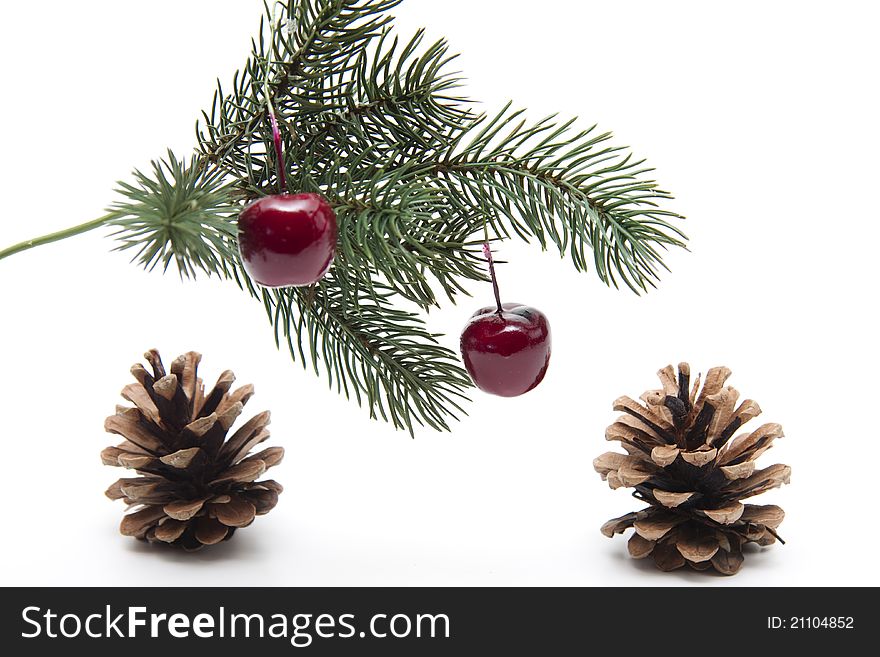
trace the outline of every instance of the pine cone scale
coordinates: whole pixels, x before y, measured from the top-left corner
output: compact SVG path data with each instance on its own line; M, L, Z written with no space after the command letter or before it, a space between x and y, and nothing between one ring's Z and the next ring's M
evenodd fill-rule
M775 529L781 524L785 516L783 509L775 505L754 505L746 504L744 510L742 517L744 521L763 525Z
M737 573L743 564L744 558L741 550L737 547L736 549L726 550L720 550L711 558L711 565L720 573L726 575L732 575Z
M128 469L151 471L155 471L157 467L158 459L149 455L140 454L122 453L117 458L118 465Z
M193 550L231 538L236 530L250 525L257 515L266 515L277 503L282 487L273 480L256 481L267 469L281 462L285 450L279 447L271 447L251 456L249 451L268 438L269 412L263 412L248 421L227 440L227 435L255 390L248 384L230 393L234 377L230 371L224 372L207 396L197 370L202 356L193 351L174 360L167 374L157 351L152 350L144 355L152 369L152 374L141 364L130 369L138 383L126 386L121 394L135 407L118 407L118 413L106 419L105 429L126 439L120 445L103 449L101 456L103 464L131 469L141 476L121 478L106 490L109 499L120 499L138 508L123 518L119 530L125 535Z
M216 411L223 399L227 397L228 392L234 381L234 374L227 369L219 378L217 382L200 407L197 414L199 417L203 417ZM253 387L249 385L244 388L250 388L252 393ZM246 402L246 400L237 400L236 401Z
M233 435L222 447L220 451L220 458L232 462L237 462L238 456L246 454L257 445L264 441L269 436L268 432L264 430L270 420L270 413L266 411L254 417L237 430Z
M149 529L155 525L160 519L164 517L164 512L161 506L148 506L143 509L125 516L120 526L120 530L123 535L132 536L139 538Z
M653 557L655 564L659 569L669 572L685 566L687 562L675 546L674 542L668 542L655 545L651 553Z
M180 381L180 389L190 403L196 398L197 369L201 359L201 355L195 352L188 352L187 354L180 356L173 361L171 367L172 373L176 375Z
M744 511L744 505L739 502L735 502L718 508L700 510L699 512L717 523L724 525L729 525L735 523L742 515Z
M766 546L780 539L775 531L785 516L780 507L748 505L741 501L790 482L791 467L779 464L756 470L755 462L783 433L780 424L768 423L751 432L732 437L744 424L761 413L759 405L749 398L737 405L741 393L725 384L732 372L726 367L710 368L701 387L699 375L691 386L690 367L681 362L677 374L671 365L657 372L662 389L644 392L641 404L624 395L612 404L615 411L624 412L606 431L606 439L621 443L627 454L606 452L593 461L594 468L611 488L634 487L634 496L649 505L646 509L607 521L600 530L609 537L633 527L627 548L634 558L652 557L660 570L673 570L686 566L699 570L713 569L724 574L737 573L743 562L742 545L751 541Z
M604 535L610 538L619 533L623 533L627 529L631 528L636 520L644 516L644 512L637 513L632 512L620 517L612 519L603 524L600 530Z
M212 504L212 511L215 515L218 521L227 526L241 528L252 523L256 515L256 509L255 505L243 498L237 496L224 503L216 504Z
M654 508L647 511L646 517L636 520L633 524L635 531L644 538L651 541L656 541L662 538L679 524L684 521L684 518L667 511Z
M237 389L234 392L227 394L225 392L220 395L214 409L217 413L222 415L227 409L230 406L237 403L246 404L249 399L254 395L254 387L249 384ZM201 411L204 415L205 408ZM228 375L232 376L231 371Z
M188 523L186 522L169 518L156 527L155 532L155 536L157 540L167 543L172 543L176 541L181 537L188 527Z
M214 545L222 541L229 535L232 530L215 519L207 516L202 516L194 519L194 537L203 545Z
M254 460L261 460L266 464L266 468L268 469L281 462L284 454L283 448L277 447L270 447L258 453L243 459L243 462L248 462ZM239 453L246 453L246 451L242 451Z
M155 382L148 392L152 390L151 398L158 409L164 425L171 432L177 432L191 420L191 411L188 401L179 384L178 377L172 373Z
M200 447L191 447L193 448L182 449L157 459L162 463L176 469L187 469L197 461L199 456L205 455Z
M110 416L105 421L104 427L107 432L119 435L150 454L155 454L163 450L162 438L142 424L139 417L133 417L131 413L127 412Z
M670 492L658 489L654 489L652 492L655 499L665 507L670 508L675 508L690 500L697 493L693 492L686 492L680 493Z
M278 501L278 496L280 491L272 489L263 489L253 488L241 494L255 506L257 516L264 515L274 508ZM264 481L262 485L269 483Z
M614 405L613 410L626 413L638 422L633 428L640 429L648 438L652 442L656 444L669 444L675 441L673 430L674 426L658 413L650 411L628 397L620 397ZM617 421L623 424L629 424L633 421L625 416Z
M175 491L173 487L165 484L162 480L138 485L122 485L121 490L129 504L163 504L171 502L175 499Z
M707 562L719 551L720 545L714 531L692 524L686 524L677 536L675 545L679 552L688 562L695 563Z
M193 517L202 509L204 505L210 498L202 498L200 499L181 501L175 501L164 506L164 513L173 519L180 521L185 521L189 520Z
M654 541L646 539L637 533L633 533L627 544L628 550L631 556L636 559L643 559L650 555L656 544Z
M123 388L121 395L124 399L135 405L137 409L146 420L156 426L161 425L161 420L158 409L144 387L139 384L129 384ZM131 410L127 407L117 407L126 411Z

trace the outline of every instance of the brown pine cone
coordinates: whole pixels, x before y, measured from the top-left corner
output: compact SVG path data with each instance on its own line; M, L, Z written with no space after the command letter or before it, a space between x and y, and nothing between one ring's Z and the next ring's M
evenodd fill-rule
M152 350L144 354L153 372L138 363L130 369L137 382L126 386L120 394L135 407L117 406L117 413L105 420L105 429L126 438L119 446L105 448L101 455L104 464L134 470L137 476L119 479L105 493L111 500L121 499L136 509L123 518L120 528L122 534L151 542L159 542L194 550L230 539L237 529L251 524L256 516L268 513L277 503L282 486L273 480L255 481L268 469L281 461L285 451L280 447L272 447L248 457L250 450L268 438L269 411L263 412L247 421L228 439L227 434L253 392L253 386L247 385L229 392L234 379L232 372L225 371L208 395L196 372L202 356L192 351L179 357L171 364L171 373L166 373L158 352Z
M779 506L744 504L740 501L790 482L791 467L779 464L756 470L756 461L783 433L780 424L767 424L734 437L736 430L761 413L757 403L748 399L736 406L739 394L734 388L723 385L731 373L726 367L710 368L701 391L699 377L691 388L689 364L681 362L677 374L671 365L658 372L663 389L647 391L641 398L643 405L625 396L615 401L614 410L625 413L606 430L606 439L620 442L628 454L608 452L594 460L594 467L612 488L634 487L633 496L649 504L648 508L607 521L600 530L609 538L631 527L635 530L627 546L634 559L652 556L657 567L667 572L687 565L699 571L711 568L726 575L737 573L743 562L742 545L752 542L765 546L781 540L776 532L785 515Z

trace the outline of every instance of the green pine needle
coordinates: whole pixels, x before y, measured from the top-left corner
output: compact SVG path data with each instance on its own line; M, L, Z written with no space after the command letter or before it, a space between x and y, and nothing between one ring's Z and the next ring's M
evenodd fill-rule
M236 259L236 218L240 208L233 203L222 175L218 171L206 172L201 161L193 157L188 165L178 159L169 151L167 160L153 161L151 177L135 169L134 184L119 182L118 192L126 198L109 208L114 217L108 224L118 228L114 235L120 242L119 251L136 250L133 259L149 271L161 265L166 272L173 259L181 277L194 278L198 269L209 275L229 277L231 265Z

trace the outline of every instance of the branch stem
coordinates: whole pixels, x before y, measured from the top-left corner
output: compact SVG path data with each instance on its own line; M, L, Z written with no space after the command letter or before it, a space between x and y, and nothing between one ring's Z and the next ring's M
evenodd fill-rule
M111 212L103 216L88 222L56 232L27 240L11 246L0 251L0 260L20 252L28 250L35 247L58 241L93 230L107 224L111 220L117 218L117 213Z

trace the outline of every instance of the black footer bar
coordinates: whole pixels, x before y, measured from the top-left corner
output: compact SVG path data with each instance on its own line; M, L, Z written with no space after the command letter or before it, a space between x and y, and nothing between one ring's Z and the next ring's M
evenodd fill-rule
M243 650L258 650L260 655L321 654L447 655L480 650L509 654L569 654L573 651L647 650L646 654L727 654L767 654L769 650L800 647L845 649L865 645L865 638L879 637L875 589L686 587L682 588L435 588L126 588L2 588L2 646L17 648L16 655L27 649L50 650L39 654L61 654L62 648L83 648L90 655L191 654L194 649L213 655L241 655Z

